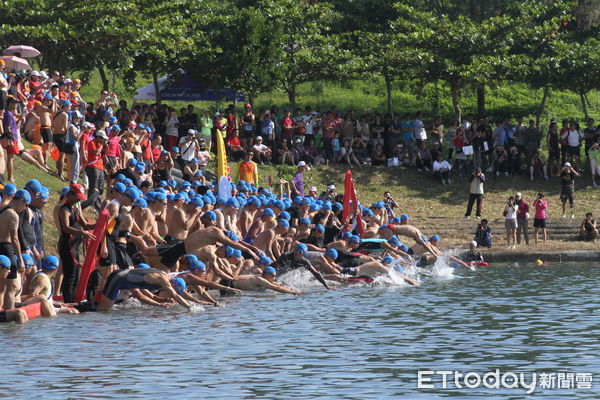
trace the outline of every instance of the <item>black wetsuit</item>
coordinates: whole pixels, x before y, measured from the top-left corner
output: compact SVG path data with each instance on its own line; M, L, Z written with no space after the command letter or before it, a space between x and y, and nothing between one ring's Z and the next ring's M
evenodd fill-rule
M0 254L8 257L11 261L10 272L6 279L17 279L18 263L15 251L12 243L6 242L0 242ZM10 208L8 205L0 210L0 214L1 214Z
M157 269L153 269L133 268L135 269L119 270L115 271L110 274L103 290L103 295L113 301L115 301L120 291L130 289L140 289L157 290L161 288L160 286L150 284L144 281L145 275L152 273L163 273L163 271Z
M318 237L310 236L307 238L300 241L303 243L310 244L320 248L324 248L325 246L324 247L323 237Z
M119 212L115 220L115 225L111 234L107 236L107 247L109 251L109 257L112 264L117 266L121 269L127 269L134 265L128 253L127 244L116 241L120 238L127 238L132 235L129 231L121 229L121 225L123 218L123 208L119 206Z
M31 210L27 207L20 213L18 213L19 219L19 226L18 230L20 243L22 252L29 250L34 245L36 241L36 237L34 229L32 223L34 221L30 221Z
M61 225L61 231L58 243L58 251L62 266L63 274L62 290L64 301L68 303L74 302L74 296L78 282L80 269L79 266L79 247L82 241L82 235L74 235L64 232L59 218L59 225ZM82 229L81 221L81 217L77 208L65 204L60 208L59 212L64 208L70 212L69 221L70 228L78 229Z
M317 280L327 288L329 288L325 281L323 277L312 265L309 260L303 257L296 259L293 252L289 252L280 256L275 262L270 265L276 268L279 275L283 274L292 270L298 269L303 267L310 271Z
M338 258L336 259L336 263L344 268L351 268L356 267L368 261L359 258L359 256L354 253L348 252L344 250L337 250L338 254Z

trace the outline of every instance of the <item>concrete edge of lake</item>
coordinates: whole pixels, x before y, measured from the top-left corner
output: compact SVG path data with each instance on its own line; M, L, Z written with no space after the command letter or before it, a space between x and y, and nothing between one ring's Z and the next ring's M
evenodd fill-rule
M588 262L593 261L600 261L600 251L581 250L561 251L551 251L543 252L531 251L533 252L491 250L482 252L486 261L491 263L498 262L520 262L531 263L539 259L545 262L549 261L554 262L561 262L584 261Z

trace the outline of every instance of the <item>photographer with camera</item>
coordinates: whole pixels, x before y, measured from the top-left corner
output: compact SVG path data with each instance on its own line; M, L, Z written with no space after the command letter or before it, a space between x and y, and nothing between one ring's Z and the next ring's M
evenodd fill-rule
M197 137L197 131L193 129L189 129L186 136L180 139L178 146L180 150L180 156L186 165L193 159L197 156L197 152L200 147Z
M519 207L515 202L512 196L508 198L503 214L505 218L506 238L507 244L509 249L516 249L516 240L517 218L517 214Z
M574 214L573 210L574 206L574 189L575 177L581 176L574 170L569 162L566 162L563 167L560 173L561 189L560 200L561 198L562 206L563 218L566 218L566 203L568 199L571 211L571 218L574 218Z
M483 247L492 248L492 240L491 229L489 225L487 219L482 219L480 224L478 224L475 234L474 240L479 247Z
M481 216L483 199L484 197L484 189L485 175L482 173L481 168L476 168L471 177L470 178L470 192L468 204L467 209L465 214L465 218L469 219L475 201L477 202L476 217L478 220Z
M538 244L538 233L541 229L543 238L544 246L546 243L547 239L546 224L548 203L544 200L544 196L542 193L538 193L536 199L533 203L533 207L535 208L534 227L534 231L535 243Z

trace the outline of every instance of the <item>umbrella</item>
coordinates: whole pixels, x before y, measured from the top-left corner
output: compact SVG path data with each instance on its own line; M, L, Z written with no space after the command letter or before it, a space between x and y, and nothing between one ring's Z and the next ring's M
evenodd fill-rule
M2 56L1 58L5 61L7 69L22 70L32 70L31 66L28 63L25 59L13 56Z
M20 57L25 58L38 57L41 53L36 49L34 47L21 45L15 45L7 48L3 50L3 54L8 55L14 55L18 53Z

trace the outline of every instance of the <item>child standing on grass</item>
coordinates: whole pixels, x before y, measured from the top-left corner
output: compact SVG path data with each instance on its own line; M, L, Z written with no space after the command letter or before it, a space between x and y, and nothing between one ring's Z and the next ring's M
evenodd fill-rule
M339 138L339 132L336 132L332 141L332 149L334 158L333 162L338 162L342 160L342 155L341 146Z

